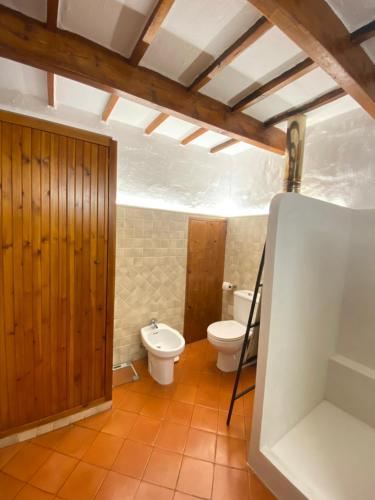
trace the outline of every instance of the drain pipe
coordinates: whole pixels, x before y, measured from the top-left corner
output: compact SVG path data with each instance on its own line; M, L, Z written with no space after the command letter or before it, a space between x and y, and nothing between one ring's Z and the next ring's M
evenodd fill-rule
M297 115L292 117L288 120L286 148L286 155L283 185L283 191L288 192L299 193L300 191L303 165L303 161L305 137L306 119L305 115Z

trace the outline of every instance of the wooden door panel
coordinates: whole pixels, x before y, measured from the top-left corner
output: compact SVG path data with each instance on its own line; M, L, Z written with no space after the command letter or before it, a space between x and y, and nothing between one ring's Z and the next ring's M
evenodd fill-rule
M184 333L187 343L207 337L207 328L210 323L221 320L222 296L222 286L224 267L226 224L226 220L190 219L189 224L188 254Z
M107 319L110 308L106 298L113 295L113 267L109 269L108 262L109 243L113 245L114 234L110 232L110 208L114 204L115 184L114 143L102 144L92 141L74 137L74 130L64 127L61 134L57 126L42 127L44 122L35 119L35 129L30 121L24 127L19 117L13 122L10 114L0 111L0 436L23 425L39 421L94 401L110 397L111 366L108 345L112 345L112 325Z

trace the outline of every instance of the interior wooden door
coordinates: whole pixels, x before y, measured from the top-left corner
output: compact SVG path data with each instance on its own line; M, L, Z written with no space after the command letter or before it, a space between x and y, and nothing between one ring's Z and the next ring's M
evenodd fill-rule
M0 112L0 389L0 434L7 434L13 429L57 415L111 397L112 349L114 230L114 208L116 169L115 156L115 144L108 138L18 115Z
M189 223L186 293L185 310L184 335L187 342L193 342L207 337L207 328L212 322L221 320L222 302L222 287L224 268L226 229L226 220L217 220L190 218Z

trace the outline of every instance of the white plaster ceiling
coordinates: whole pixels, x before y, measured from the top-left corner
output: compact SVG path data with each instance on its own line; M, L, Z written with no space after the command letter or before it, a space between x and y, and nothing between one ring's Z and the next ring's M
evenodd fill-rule
M1 4L23 13L24 14L44 22L46 21L47 11L47 4L46 0L1 0Z
M350 32L352 32L374 20L375 20L375 0L326 0L336 14L341 20L348 30ZM374 38L361 44L375 65L375 40Z
M261 16L246 0L176 0L141 62L145 66L187 85L257 20ZM156 4L156 0L60 0L59 27L75 32L124 55L129 56L148 18ZM242 97L305 58L305 54L275 26L240 55L201 90L202 93L232 106ZM279 113L304 103L336 87L335 82L320 69L316 69L243 112L263 121ZM110 94L61 77L56 77L56 106L67 106L92 113L100 119ZM46 76L44 72L0 58L0 89L16 91L22 94L35 96L46 101L47 95ZM350 32L375 18L375 0L327 0ZM122 98L115 107L109 121L120 122L144 129L160 113L149 107ZM184 120L171 117L156 129L153 135L163 135L179 141L199 128ZM308 114L308 125L340 114L358 106L350 97L345 97ZM46 0L0 0L1 3L42 21L46 19ZM192 141L191 145L208 149L227 140L226 136L213 132L209 132ZM242 142L223 150L220 154L234 154L252 147ZM364 43L364 47L375 62L375 38ZM285 123L277 125L285 130Z

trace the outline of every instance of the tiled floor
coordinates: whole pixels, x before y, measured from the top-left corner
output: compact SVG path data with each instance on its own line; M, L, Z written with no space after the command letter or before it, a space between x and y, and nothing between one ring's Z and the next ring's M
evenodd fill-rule
M141 381L117 387L113 394L113 409L66 428L42 436L31 441L0 450L0 500L46 500L50 499L81 500L91 499L102 500L190 500L195 498L219 500L265 500L274 498L246 465L247 445L251 422L253 394L251 393L236 403L231 426L227 427L225 421L234 375L220 373L215 367L216 353L205 340L188 345L175 369L175 382L170 386L164 387L157 384L148 376L145 360L135 363L141 375ZM248 369L242 378L243 387L254 380L254 369Z

